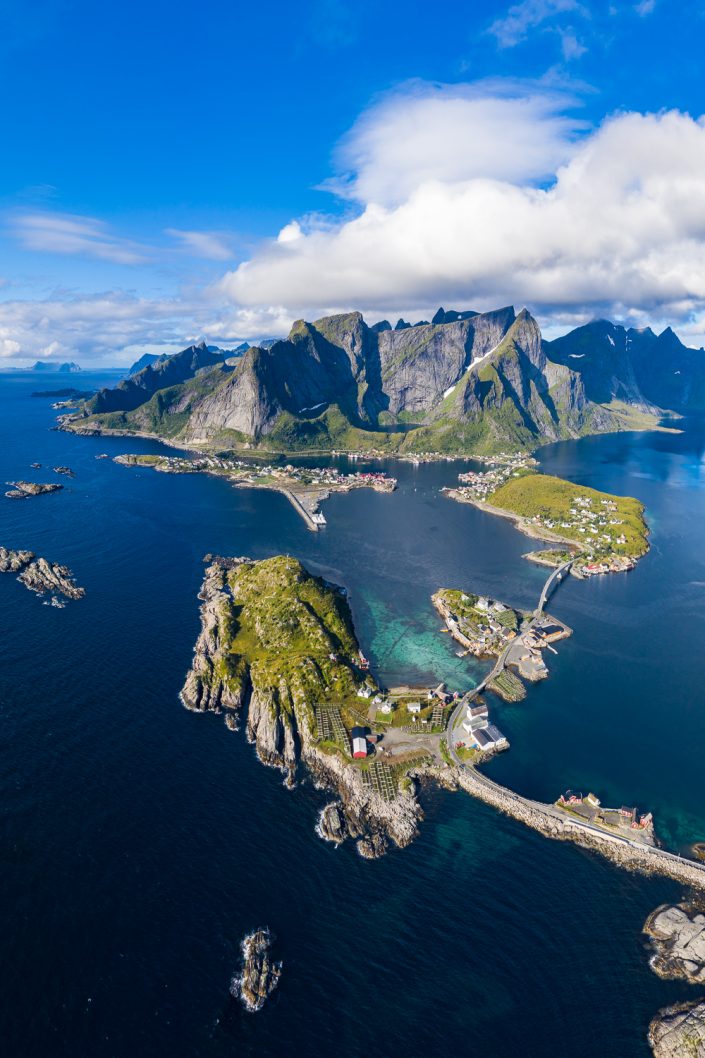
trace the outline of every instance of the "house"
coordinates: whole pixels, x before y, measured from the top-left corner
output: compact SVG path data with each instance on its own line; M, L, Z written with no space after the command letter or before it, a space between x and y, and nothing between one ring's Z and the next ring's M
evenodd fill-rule
M552 622L548 622L538 627L538 632L542 635L544 640L549 643L564 636L564 630L562 626Z
M485 731L485 732L492 740L493 746L498 746L506 744L508 740L494 724L489 724Z
M477 746L481 750L486 750L491 748L492 744L490 737L487 735L486 731L482 729L473 731L472 736Z
M392 713L393 708L390 702L383 702L378 707L380 712L386 715L388 715Z
M365 728L360 727L354 727L351 731L353 757L357 759L366 758L368 754L368 747Z
M421 710L421 704L418 702L412 702L407 704L407 711L412 714L419 714Z
M369 699L372 695L372 689L368 685L364 685L359 688L357 692L357 696L362 698Z
M584 801L595 808L600 808L601 803L598 797L590 791Z
M470 721L475 721L481 718L488 718L488 709L486 703L473 706L468 706L466 711L467 719Z

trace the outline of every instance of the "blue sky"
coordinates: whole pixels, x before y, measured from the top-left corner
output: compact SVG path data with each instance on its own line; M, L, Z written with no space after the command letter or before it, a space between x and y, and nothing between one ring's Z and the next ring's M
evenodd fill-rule
M0 0L0 76L4 81L0 183L0 353L8 364L41 357L119 363L146 349L176 348L200 336L222 344L286 331L291 319L359 306L370 318L425 315L439 303L479 308L526 302L551 332L603 313L634 323L671 323L700 345L705 327L705 141L701 48L705 19L705 0L584 3L579 0L522 0L518 3L380 3L316 0L306 3L93 3Z

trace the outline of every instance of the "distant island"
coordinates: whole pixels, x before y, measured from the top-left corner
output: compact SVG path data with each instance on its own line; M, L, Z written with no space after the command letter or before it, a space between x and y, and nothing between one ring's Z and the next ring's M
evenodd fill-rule
M231 352L201 343L147 364L112 388L101 389L74 414L62 417L63 428L82 433L131 433L151 436L191 448L237 451L256 449L272 453L347 452L374 455L495 455L500 452L527 454L543 444L600 433L658 428L664 416L705 410L705 356L683 345L672 331L630 330L598 320L551 342L544 339L533 316L510 306L490 312L439 310L430 322L367 325L359 311L295 323L286 339Z
M29 370L33 372L54 373L77 373L81 371L81 367L77 364L72 362L36 361Z

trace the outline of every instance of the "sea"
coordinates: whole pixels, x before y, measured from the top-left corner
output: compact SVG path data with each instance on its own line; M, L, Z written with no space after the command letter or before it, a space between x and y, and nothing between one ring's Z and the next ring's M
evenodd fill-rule
M682 898L682 887L667 879L635 876L575 846L549 841L460 792L426 788L420 793L425 816L417 841L372 863L359 858L351 842L337 849L317 837L315 822L329 796L304 778L290 792L278 771L261 766L242 732L229 732L220 716L189 713L177 699L199 629L198 596L206 553L262 558L285 552L347 589L360 641L383 685L439 683L463 691L479 682L488 664L458 657L429 600L438 587L459 587L532 609L546 574L521 556L534 545L511 525L442 495L469 463L333 462L342 469L382 468L400 481L391 496L361 489L325 502L326 529L312 534L282 494L240 490L205 476L171 476L114 464L117 453L164 451L156 441L81 437L57 431L50 400L34 391L115 383L117 375L0 374L0 464L3 480L61 481L64 491L23 501L0 500L0 544L68 564L88 594L60 609L45 604L8 575L0 577L0 1049L7 1058L236 1058L314 1055L334 1058L475 1055L479 1058L646 1058L648 1022L664 1004L699 997L692 985L659 980L650 969L642 924L657 904ZM636 496L646 504L651 550L632 573L561 584L548 608L575 630L549 659L550 676L517 705L492 701L492 714L512 745L486 767L489 775L528 796L551 801L567 788L594 791L605 803L653 810L658 837L675 852L705 838L703 751L705 747L705 422L682 420L676 432L628 433L552 445L539 451L541 469L611 492ZM279 988L261 1012L251 1015L229 993L246 933L269 926L284 967ZM54 465L71 466L75 478L56 477Z

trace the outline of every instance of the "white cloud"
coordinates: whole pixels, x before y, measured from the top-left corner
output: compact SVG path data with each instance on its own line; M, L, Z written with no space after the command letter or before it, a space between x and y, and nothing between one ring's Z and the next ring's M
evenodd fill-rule
M513 47L525 40L530 31L546 22L566 13L588 14L587 10L576 0L523 0L509 8L507 14L493 22L488 31L495 37L500 47L505 48Z
M488 81L470 85L433 85L413 81L388 96L360 118L335 152L336 164L342 175L322 185L343 197L370 204L390 206L404 202L416 188L433 181L451 183L478 178L536 181L552 173L570 155L572 138L582 124L564 112L571 101L565 94L508 82ZM289 224L280 237L295 235L295 227Z
M164 233L177 240L186 249L196 256L207 259L221 261L233 259L233 252L224 236L216 232L208 232L167 228Z
M206 293L160 300L134 297L121 292L107 292L96 296L58 295L42 300L17 300L0 302L0 358L13 361L42 358L101 362L111 364L131 362L144 352L172 352L204 338L211 344L227 345L264 337L286 335L293 319L286 309L275 307L233 309L216 302Z
M656 4L656 0L640 0L642 1L634 5L634 10L642 17L649 15L655 10Z
M75 215L49 212L18 213L10 218L10 229L24 248L45 252L92 257L120 264L136 264L145 261L148 255L146 249L138 244L112 234L105 223L95 218Z
M527 303L543 317L610 313L632 319L650 313L677 321L705 308L705 122L678 112L615 115L575 140L575 124L561 117L551 96L531 103L501 95L494 102L508 118L503 125L486 120L494 101L466 95L429 88L427 109L420 105L420 86L415 86L408 98L382 102L359 122L343 148L358 166L347 181L345 193L363 199L358 216L308 230L304 222L287 224L284 238L264 244L254 257L223 277L216 290L240 307L285 304L294 315L307 315L342 307L358 307L374 312L453 302L462 307L487 308L510 302ZM429 162L426 147L435 142L436 130L423 128L421 114L442 129L451 157ZM539 186L534 179L553 159L553 178ZM534 138L532 158L521 158L526 140ZM525 115L528 128L518 132Z

